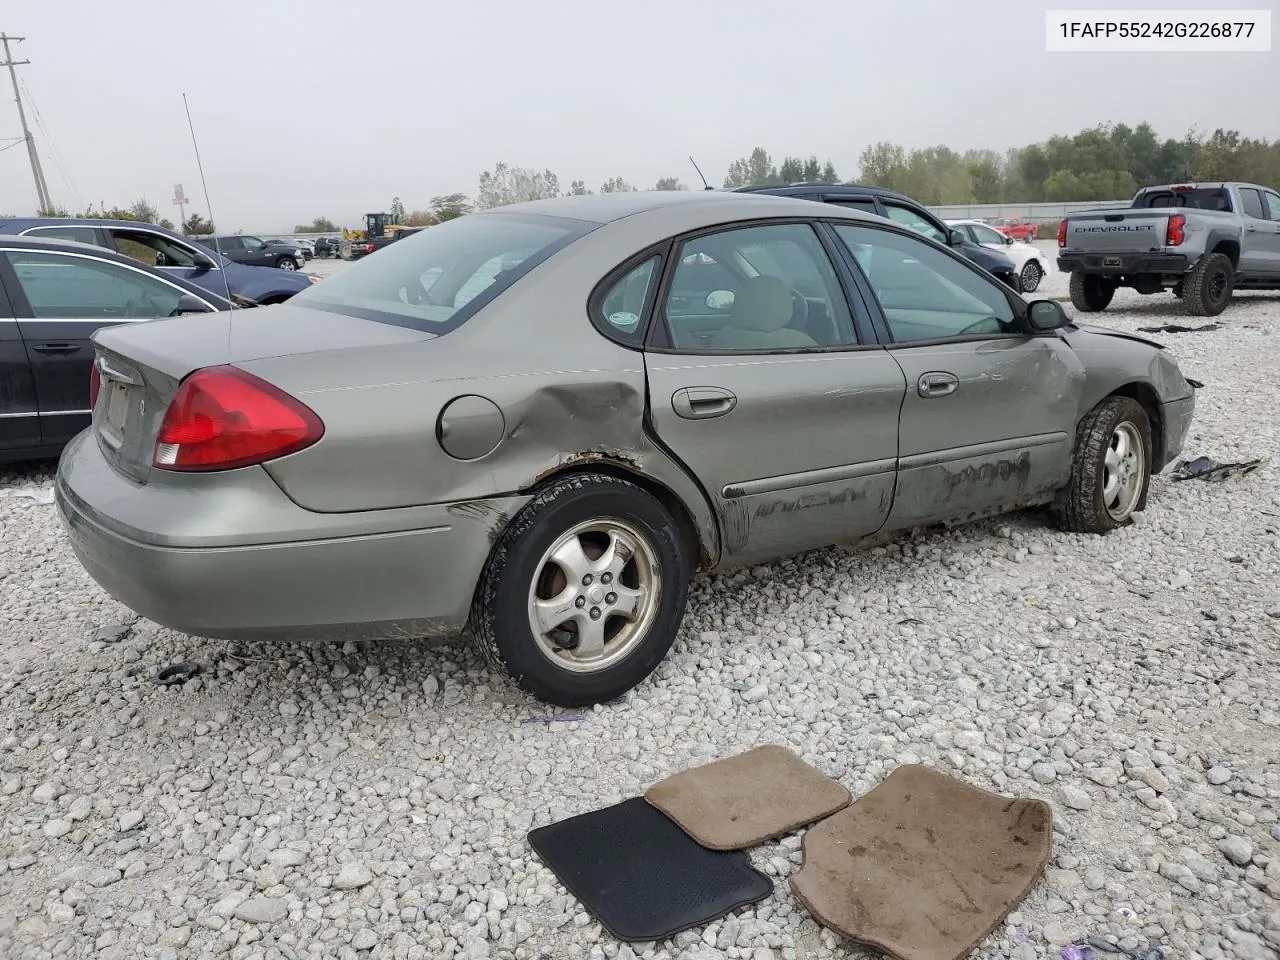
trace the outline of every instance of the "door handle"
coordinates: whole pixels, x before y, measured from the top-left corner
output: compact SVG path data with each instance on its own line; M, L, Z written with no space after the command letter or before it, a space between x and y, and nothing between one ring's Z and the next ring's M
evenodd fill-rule
M923 399L936 398L950 395L958 389L959 379L955 375L944 372L927 372L919 378L917 387L918 393Z
M1246 232L1252 233L1257 231L1256 227L1252 225L1246 226Z
M45 354L67 354L76 352L80 350L80 345L72 343L41 343L33 345L32 349L37 352Z
M725 388L700 386L681 388L674 392L671 399L673 409L677 415L685 419L704 419L726 415L736 407L737 399L735 394Z

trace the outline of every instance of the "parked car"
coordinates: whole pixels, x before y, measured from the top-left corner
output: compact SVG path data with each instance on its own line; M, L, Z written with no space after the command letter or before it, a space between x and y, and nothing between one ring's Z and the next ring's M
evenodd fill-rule
M1045 275L1051 271L1049 261L1039 249L1029 243L1017 243L1013 238L978 220L947 220L947 225L964 233L967 239L988 248L1005 253L1013 262L1018 274L1020 290L1024 293L1034 292Z
M314 259L315 253L314 241L307 238L293 238L290 240L282 240L281 242L286 244L291 243L295 244L302 252L306 260Z
M1000 233L1015 240L1030 242L1038 239L1038 225L1018 218L996 218L986 222Z
M679 631L692 572L747 564L901 529L1047 504L1067 531L1107 533L1145 507L1150 477L1179 454L1194 412L1194 393L1170 354L1142 337L1072 324L1054 300L1028 302L966 258L894 221L827 204L743 193L670 191L559 197L467 215L401 240L278 306L107 329L95 335L101 383L92 426L66 448L54 490L76 556L108 593L156 623L211 638L456 635L469 628L491 663L541 699L570 706L608 701L643 681L663 658Z
M1189 316L1216 316L1226 308L1235 289L1280 290L1280 194L1274 189L1249 183L1219 182L1150 186L1137 191L1130 207L1074 213L1060 223L1058 233L1058 269L1069 273L1072 305L1080 312L1105 311L1118 287L1130 287L1145 295L1171 289Z
M90 424L90 372L95 354L90 336L104 326L232 308L231 302L198 286L101 247L57 239L0 235L0 462L56 456L68 440Z
M264 241L257 237L246 235L215 236L194 238L208 249L213 249L232 260L245 265L272 267L288 271L297 271L305 261L305 254L296 245Z
M971 241L960 231L949 231L944 223L921 205L903 195L881 188L856 184L801 183L784 186L752 186L737 188L736 192L760 193L819 201L892 219L940 243L953 247L1017 292L1021 292L1018 283L1018 273L1012 259L1001 252L988 249Z
M339 255L341 244L341 240L337 240L329 237L320 237L315 240L314 245L315 256L319 258L326 258Z
M125 255L141 263L158 268L168 275L182 278L213 294L239 299L242 304L270 304L282 302L316 282L318 278L281 270L244 266L216 253L196 241L159 226L139 222L73 218L26 218L0 220L0 235L8 234L64 239L93 244Z

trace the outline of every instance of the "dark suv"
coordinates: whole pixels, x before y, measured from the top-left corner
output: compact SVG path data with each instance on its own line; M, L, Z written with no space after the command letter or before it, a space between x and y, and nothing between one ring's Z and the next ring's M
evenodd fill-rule
M215 249L225 257L235 262L251 266L263 266L295 271L299 269L305 261L305 255L298 246L277 242L267 242L253 236L239 235L212 237L196 237L196 241L211 249Z
M890 219L954 249L1018 293L1022 292L1016 265L1003 253L972 242L961 231L952 229L918 203L903 195L878 187L855 184L798 183L784 186L752 186L736 188L733 192L748 192L808 199L854 209Z

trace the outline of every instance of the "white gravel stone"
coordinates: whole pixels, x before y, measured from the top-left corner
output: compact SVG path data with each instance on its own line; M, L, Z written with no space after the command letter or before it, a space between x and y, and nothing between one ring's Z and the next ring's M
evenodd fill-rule
M1231 863L1242 866L1246 865L1251 861L1253 854L1253 845L1247 838L1233 835L1225 838L1217 845L1220 851Z
M262 897L255 897L244 901L235 908L233 915L238 919L253 923L273 923L284 919L288 914L287 906L284 900Z
M1047 960L1081 936L1103 936L1137 949L1156 936L1170 960L1246 960L1280 948L1280 766L1278 762L1280 611L1280 421L1271 384L1280 382L1280 296L1241 293L1208 333L1155 335L1204 386L1184 455L1231 461L1270 456L1272 466L1221 484L1153 478L1147 511L1134 524L1103 537L1061 535L1040 510L909 536L860 553L837 549L699 578L692 584L686 626L652 679L624 698L567 722L521 723L556 713L501 684L473 649L399 640L370 643L223 644L180 635L136 617L100 592L74 559L55 509L23 496L0 497L0 811L0 955L18 960L228 957L232 960L469 960L710 960L844 960L851 948L812 922L783 882L801 866L797 835L750 852L777 882L766 901L664 944L616 945L527 848L529 829L636 796L669 773L769 742L786 745L862 796L899 763L918 760L1004 796L1043 797L1055 805L1054 870L973 953L973 960ZM1183 321L1172 296L1121 292L1094 322L1120 329ZM0 489L51 488L50 466L0 467ZM157 668L186 659L206 664L197 681L166 689L149 681ZM112 623L131 625L118 643L91 640ZM1036 296L1066 292L1055 272Z
M335 888L341 890L350 890L362 887L372 882L373 875L369 868L361 863L348 863L343 865L333 882Z

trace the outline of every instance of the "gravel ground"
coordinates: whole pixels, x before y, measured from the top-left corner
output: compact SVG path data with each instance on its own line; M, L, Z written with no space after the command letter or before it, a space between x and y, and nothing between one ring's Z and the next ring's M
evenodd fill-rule
M1156 478L1148 510L1135 525L1104 538L1058 534L1038 511L909 539L862 554L835 549L698 581L682 637L652 680L623 701L565 722L533 722L548 710L493 679L467 647L424 649L413 644L242 646L196 640L134 618L95 587L68 551L47 496L49 467L9 469L0 476L0 706L0 957L539 958L728 957L784 960L865 956L818 927L791 899L784 878L799 868L798 836L753 851L753 860L779 882L765 903L668 943L624 946L611 941L531 854L523 838L530 827L620 801L675 770L764 743L784 743L861 795L898 764L923 760L996 792L1048 799L1055 807L1055 855L1048 876L974 955L983 959L1058 957L1061 945L1091 934L1134 949L1157 937L1172 958L1275 958L1280 948L1280 500L1273 467L1221 485ZM1192 376L1205 382L1187 456L1279 458L1280 296L1239 297L1218 332L1163 336ZM1180 320L1173 297L1143 298L1123 291L1102 321L1120 328ZM204 673L181 687L159 687L154 671L179 660L199 661ZM1062 277L1049 277L1040 295L1060 292Z

